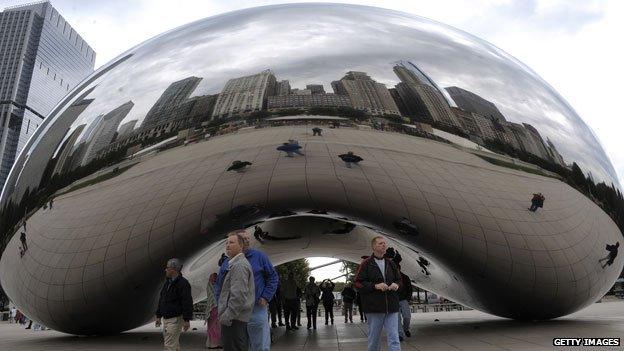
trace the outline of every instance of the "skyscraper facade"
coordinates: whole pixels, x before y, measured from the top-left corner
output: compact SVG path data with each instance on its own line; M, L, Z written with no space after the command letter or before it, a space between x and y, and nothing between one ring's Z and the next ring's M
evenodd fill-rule
M505 118L495 104L470 91L454 86L452 87L447 87L446 90L457 105L460 108L464 110L477 113L482 115L504 120Z
M135 104L131 101L128 101L105 115L103 117L98 123L93 131L93 135L86 148L85 155L82 161L82 165L86 165L93 159L97 158L97 152L104 148L113 141L116 133L121 122L128 114Z
M95 52L52 6L47 0L26 5L5 8L0 14L0 186L4 184L14 160L34 131L53 108L68 92L93 71L95 59Z
M176 111L189 97L194 91L200 82L202 78L194 77L190 77L171 83L147 113L142 125L143 128L148 128L166 121L172 118Z
M213 113L213 118L232 117L237 114L242 114L254 112L262 110L266 104L267 97L275 95L277 88L277 84L275 76L271 70L265 70L260 73L228 80L224 88L217 98Z
M351 101L355 109L362 110L372 115L381 115L385 114L400 115L400 111L385 85L377 82L370 77L364 72L349 71L341 80L330 83L335 93L341 95L347 95Z

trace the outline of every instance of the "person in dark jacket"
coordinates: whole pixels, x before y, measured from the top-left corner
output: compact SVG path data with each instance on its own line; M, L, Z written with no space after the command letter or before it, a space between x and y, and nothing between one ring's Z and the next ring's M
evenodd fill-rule
M190 284L181 274L182 263L176 258L168 259L165 270L166 281L160 293L160 297L156 314L156 327L163 326L164 332L164 350L179 350L179 338L182 330L187 331L190 325L190 321L193 316L193 304Z
M387 247L384 236L373 237L371 244L374 253L369 257L363 260L358 269L356 276L355 285L361 295L362 306L367 317L369 326L368 343L368 351L376 351L380 349L381 330L385 328L389 351L400 351L400 344L398 326L399 299L398 292L401 282L401 277L395 263L390 259L384 257Z
M410 327L411 317L410 302L413 294L413 290L410 278L405 274L401 270L400 264L398 267L401 277L401 285L398 291L399 295L399 314L398 318L399 328L399 332L400 340L406 337L411 337Z
M599 260L599 264L600 262L603 269L608 265L612 265L614 261L618 254L619 242L615 242L617 243L613 245L606 244L606 249L608 252L607 256ZM607 261L603 264L602 263L603 261Z
M321 293L319 288L315 282L315 278L311 276L309 279L309 283L305 286L304 291L304 295L306 302L307 330L308 329L312 328L316 330L316 324L317 312L319 301L319 297Z
M279 326L284 326L282 319L282 300L280 292L280 286L278 282L278 286L273 298L270 302L269 307L270 311L272 328L277 328L279 324Z
M356 293L352 286L350 281L343 289L341 293L344 309L345 323L349 322L353 323L352 317L353 309L353 304L356 298Z
M333 291L335 287L335 283L328 279L325 279L321 284L320 288L322 292L321 299L322 300L325 312L325 325L328 325L329 320L331 320L331 325L335 324L334 323L334 317L333 313L334 299Z
M361 322L365 322L367 321L366 316L362 309L362 307L361 294L356 289L356 301L355 299L356 304L358 307L358 312L360 316L360 320Z
M285 318L286 330L298 330L297 323L297 310L299 307L298 303L300 294L300 289L297 285L293 272L289 272L287 278L281 286L281 295L283 299L284 312Z

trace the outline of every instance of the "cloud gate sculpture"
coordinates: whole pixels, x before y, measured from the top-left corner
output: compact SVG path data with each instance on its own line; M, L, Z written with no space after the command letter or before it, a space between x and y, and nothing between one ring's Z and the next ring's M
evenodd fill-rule
M72 334L114 333L140 326L153 318L166 260L174 255L185 262L183 273L191 281L195 301L205 298L204 288L210 273L216 271L226 232L242 227L256 233L253 245L265 250L276 265L298 258L313 256L336 257L356 262L370 252L369 239L381 232L403 257L402 267L416 285L452 300L495 315L518 319L547 319L569 314L595 301L609 289L622 270L623 260L613 245L622 241L611 198L621 199L616 173L595 136L568 104L534 72L498 48L457 29L408 14L377 8L331 4L301 4L253 8L204 19L162 34L129 50L98 70L60 103L22 150L2 192L2 249L0 281L7 295L28 316L52 328Z

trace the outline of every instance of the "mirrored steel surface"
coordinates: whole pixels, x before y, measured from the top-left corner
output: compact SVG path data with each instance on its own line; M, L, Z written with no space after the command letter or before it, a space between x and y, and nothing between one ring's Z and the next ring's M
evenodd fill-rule
M617 177L597 138L567 103L530 69L496 47L459 30L412 15L371 7L319 4L265 6L233 12L188 24L140 44L99 70L57 106L19 156L1 196L4 251L0 263L0 281L7 294L26 315L54 329L77 334L109 333L131 329L153 318L166 260L174 256L182 259L197 302L205 297L204 287L223 250L223 235L235 228L263 229L253 244L268 253L275 264L310 256L328 256L358 261L370 252L369 239L381 232L403 256L403 269L417 285L450 299L499 316L522 319L548 319L574 312L604 295L622 270L622 255L615 255L609 264L607 247L623 239L601 196L618 193ZM534 193L545 195L544 207L528 211Z

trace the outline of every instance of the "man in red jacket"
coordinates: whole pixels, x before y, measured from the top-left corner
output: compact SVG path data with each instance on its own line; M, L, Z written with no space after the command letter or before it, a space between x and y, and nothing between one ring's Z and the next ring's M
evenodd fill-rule
M387 247L384 236L376 236L371 242L373 254L361 262L356 275L355 285L361 295L363 311L367 317L369 326L368 345L368 351L378 351L382 329L385 328L389 351L400 351L400 346L398 326L399 299L398 292L401 282L401 277L396 265L392 260L384 257Z

